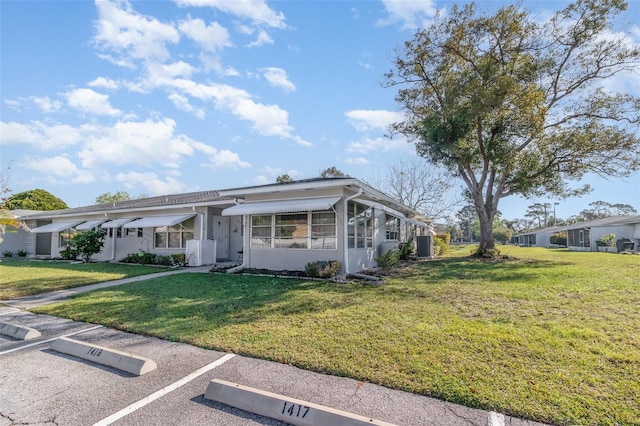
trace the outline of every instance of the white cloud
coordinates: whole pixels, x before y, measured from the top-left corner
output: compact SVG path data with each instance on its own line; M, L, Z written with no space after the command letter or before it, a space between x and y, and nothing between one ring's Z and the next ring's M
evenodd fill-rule
M263 73L264 78L269 82L269 84L275 87L281 88L287 92L292 92L296 90L296 86L289 80L286 72L284 69L275 67L267 67L259 70Z
M420 27L424 27L428 24L429 20L435 16L438 11L435 4L435 0L381 0L388 14L387 18L378 21L378 25L384 26L389 25L400 24L403 29L415 29Z
M186 112L194 113L193 115L201 119L205 119L205 113L204 109L195 107L188 102L190 101L186 97L176 93L172 93L167 98L173 103L175 107Z
M382 130L386 130L390 124L397 122L402 120L403 116L401 113L385 110L352 110L345 113L349 121L357 131L362 132L368 131L373 129Z
M152 196L157 195L163 195L184 192L186 187L185 184L179 181L175 177L167 176L163 181L156 173L150 172L143 173L139 172L129 172L127 173L120 173L116 175L115 180L124 184L125 188L138 191L143 187L145 192Z
M366 159L362 157L349 157L344 161L348 164L355 165L365 165L369 164L369 161Z
M55 112L59 111L62 107L62 103L58 100L52 100L48 97L32 97L30 98L42 112L47 113Z
M262 46L266 44L274 44L274 40L271 37L266 31L262 30L258 33L256 40L248 44L247 43L247 47L258 47Z
M175 122L169 118L157 121L149 120L139 122L129 121L119 121L113 127L97 126L87 137L87 141L78 153L84 167L109 167L113 165L132 164L149 167L158 164L168 167L178 167L183 156L193 154L192 140L183 135L174 135Z
M274 179L270 179L269 177L263 175L259 175L255 177L254 177L252 181L253 181L253 184L258 185L263 185L273 183L275 183Z
M37 121L33 121L28 124L24 124L15 122L0 122L0 145L17 144L24 143L34 145L43 150L47 150L58 149L77 144L84 139L83 130L66 125L58 124L47 124Z
M4 99L3 101L5 105L6 105L10 108L17 111L20 111L22 104L22 100L10 99Z
M414 153L415 151L414 145L410 143L404 138L399 137L391 139L383 137L379 137L377 138L364 138L363 140L349 143L346 151L350 153L355 153L362 154L382 152L390 152L397 153L401 152L410 153Z
M166 47L167 43L177 43L180 38L179 32L170 24L163 23L152 17L147 17L133 11L128 1L122 0L114 2L106 0L95 0L99 17L95 24L96 32L94 39L95 44L101 49L110 50L116 57L108 56L104 59L111 59L113 63L131 64L131 59L138 60L146 60L153 59L163 61L169 59L170 53Z
M204 164L204 166L216 169L220 169L224 168L229 169L250 168L251 164L248 162L240 160L238 154L228 150L219 150L216 148L206 144L198 142L193 143L193 148L204 153L209 156L210 163Z
M213 83L209 85L196 83L190 80L177 79L170 82L172 87L183 91L191 96L201 100L209 100L214 102L217 108L227 109L234 115L242 120L250 122L257 132L265 136L277 136L293 140L300 145L308 146L312 144L293 134L293 127L288 124L288 112L277 105L267 105L255 102L247 91L227 85Z
M109 96L98 93L90 89L75 89L66 93L67 103L73 108L85 113L89 113L99 115L118 116L122 114L120 110L113 108L109 103Z
M90 183L95 181L95 176L89 171L79 169L72 161L65 157L61 156L53 156L55 157L44 158L40 157L36 158L28 158L21 162L21 166L27 169L42 173L48 181L58 183L62 182L67 183Z
M211 7L237 16L243 18L249 19L259 25L265 25L276 28L282 28L286 27L284 14L281 12L277 12L269 7L264 0L236 0L232 1L226 0L175 0L179 6Z
M113 90L118 89L119 85L118 82L112 79L107 78L103 77L99 77L88 83L89 88L90 87L101 88L105 89L109 89Z
M210 52L217 52L223 48L232 46L228 30L216 22L213 22L208 25L201 19L187 19L179 22L178 28L186 35L197 43L203 50Z

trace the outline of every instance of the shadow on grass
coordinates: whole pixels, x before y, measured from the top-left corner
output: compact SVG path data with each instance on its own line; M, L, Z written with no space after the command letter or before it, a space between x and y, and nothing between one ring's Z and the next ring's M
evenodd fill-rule
M408 268L403 269L398 278L411 279L419 278L421 282L428 283L440 282L444 280L465 281L471 283L476 279L497 282L510 282L534 279L540 275L547 274L552 269L562 265L566 265L570 263L563 262L528 259L509 259L489 260L470 257L457 257L432 260L414 264Z
M6 299L72 288L90 284L166 271L167 267L154 267L142 265L129 265L102 263L73 263L66 261L34 261L18 259L11 259L0 262L0 299Z
M260 320L312 314L329 309L342 309L357 303L357 298L350 295L363 289L361 285L337 285L319 281L266 277L249 277L238 275L214 274L179 274L96 291L76 296L66 302L32 310L38 313L45 313L93 323L97 323L127 331L161 337L171 340L180 340L180 336L233 325L261 322Z

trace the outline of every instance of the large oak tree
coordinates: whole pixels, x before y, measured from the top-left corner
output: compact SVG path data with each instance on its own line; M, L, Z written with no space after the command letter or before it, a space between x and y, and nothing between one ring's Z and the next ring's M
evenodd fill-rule
M445 167L464 181L480 221L481 231L479 254L495 253L492 225L501 198L516 194L526 197L545 194L559 197L577 194L589 188L570 189L570 181L579 181L587 172L609 177L626 177L640 167L640 142L638 126L640 122L640 98L603 88L603 82L624 73L639 70L640 48L611 30L613 19L627 8L623 0L579 0L556 13L548 22L538 23L528 12L517 6L504 7L493 14L482 14L474 4L452 8L446 16L436 18L431 26L419 32L396 53L393 70L385 75L385 87L398 87L396 99L405 114L403 121L392 124L391 132L405 135L415 142L418 154L434 164Z

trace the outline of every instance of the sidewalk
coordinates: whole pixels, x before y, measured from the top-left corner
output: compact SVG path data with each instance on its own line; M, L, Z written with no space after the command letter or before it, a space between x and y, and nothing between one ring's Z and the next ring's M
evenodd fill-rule
M162 272L144 275L99 283L47 293L21 297L9 300L1 301L0 302L8 306L25 310L50 304L64 300L74 295L96 290L155 278L165 276L183 273L208 273L213 266L209 266L195 267Z

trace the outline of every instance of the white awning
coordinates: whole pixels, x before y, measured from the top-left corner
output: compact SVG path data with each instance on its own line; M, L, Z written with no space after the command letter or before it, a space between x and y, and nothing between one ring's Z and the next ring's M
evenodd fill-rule
M399 218L405 218L404 214L396 210L377 202L367 200L359 198L352 200L359 203L360 203L369 207L372 207L379 210L383 211Z
M338 196L328 197L304 199L290 200L264 201L260 202L248 202L240 204L227 208L222 211L222 216L233 216L237 215L287 213L329 210L342 198Z
M118 228L127 223L134 220L136 218L121 218L119 219L114 219L104 223L103 224L99 226L104 229L114 228Z
M57 222L30 229L30 232L35 233L40 233L59 232L63 231L67 229L72 228L85 221L79 220L74 220L76 221L71 221Z
M76 227L77 230L90 230L97 227L103 223L107 221L106 217L105 219L101 219L91 220L81 224Z
M190 214L182 215L158 216L154 216L146 217L129 222L122 227L126 228L147 228L154 227L173 226L182 222L190 218L195 216L195 212Z

